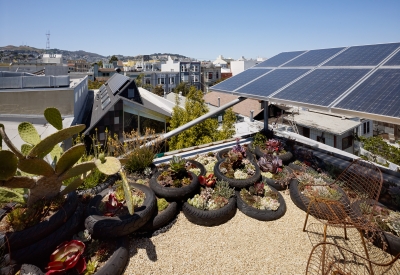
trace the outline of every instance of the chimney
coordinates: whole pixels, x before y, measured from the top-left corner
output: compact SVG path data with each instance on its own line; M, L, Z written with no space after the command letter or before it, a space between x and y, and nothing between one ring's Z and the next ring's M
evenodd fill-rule
M250 121L253 122L254 121L253 116L254 110L251 110L250 113Z

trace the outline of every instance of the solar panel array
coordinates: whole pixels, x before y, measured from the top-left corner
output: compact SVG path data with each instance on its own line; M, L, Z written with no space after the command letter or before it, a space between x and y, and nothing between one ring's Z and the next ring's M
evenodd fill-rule
M382 44L302 51L288 52L281 53L253 67L210 88L213 91L220 91L268 101L282 102L295 105L313 106L328 110L344 110L354 113L360 113L400 118L400 43Z
M108 84L108 85L110 89L114 96L118 91L119 91L124 84L130 80L130 78L126 76L116 73L109 79Z

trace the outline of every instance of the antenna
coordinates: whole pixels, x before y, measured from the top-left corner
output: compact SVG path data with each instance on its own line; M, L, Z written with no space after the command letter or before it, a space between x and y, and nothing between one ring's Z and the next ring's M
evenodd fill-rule
M47 39L46 46L46 50L49 50L50 48L50 32L49 30L46 34Z

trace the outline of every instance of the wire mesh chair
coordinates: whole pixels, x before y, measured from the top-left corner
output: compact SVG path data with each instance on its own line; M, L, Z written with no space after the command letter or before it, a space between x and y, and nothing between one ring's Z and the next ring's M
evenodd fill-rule
M323 243L326 239L327 225L344 228L344 236L347 240L347 233L346 228L352 227L357 229L360 233L367 259L368 253L363 236L363 232L368 232L372 238L379 235L379 230L370 222L372 218L372 212L370 218L361 215L361 212L356 210L352 205L356 202L368 202L369 205L373 206L377 204L382 186L383 180L382 174L379 168L370 162L359 159L352 162L338 177L333 183L312 184L302 183L303 194L300 196L307 209L307 213L302 231L306 231L308 216L312 215L324 224Z
M391 274L396 275L400 274L400 262L399 260L400 254L395 257L385 261L379 262L373 261L362 256L354 252L347 248L342 247L333 243L326 242L322 242L313 247L309 257L306 269L306 274L310 275L317 274L345 275L372 274Z

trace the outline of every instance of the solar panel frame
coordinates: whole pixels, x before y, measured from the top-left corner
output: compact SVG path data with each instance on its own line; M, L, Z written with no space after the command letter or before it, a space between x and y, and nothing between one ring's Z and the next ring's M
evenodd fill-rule
M315 70L301 78L288 87L273 95L271 98L304 103L306 104L317 105L327 107L335 100L366 75L371 69L352 69L348 68L334 69L324 69L320 68Z
M350 47L331 60L324 64L323 66L376 66L380 63L392 53L399 47L400 47L400 43L392 43L388 44L381 44L358 46L354 46Z
M299 56L293 60L283 65L282 67L299 67L310 66L314 67L317 66L333 56L338 53L342 50L346 48L344 47L338 47L340 48L321 49L315 50L311 50Z
M267 74L262 76L256 80L236 90L235 89L235 93L244 94L250 94L251 91L262 91L262 93L254 94L259 96L268 97L273 93L291 82L301 76L310 71L309 69L277 69L272 71Z
M394 117L400 117L400 69L393 69L379 68L350 93L339 102L334 105L333 108L343 109L380 115Z
M111 100L108 96L106 99L106 101L102 102L101 106L103 111L111 102Z
M292 52L284 52L274 56L260 63L253 67L278 67L293 59L294 58L295 58L306 52L307 51L296 51Z
M383 64L383 66L400 66L400 51L398 51L395 55L391 57L388 61Z
M232 92L238 88L244 85L265 74L271 71L271 69L248 69L237 75L221 82L212 87L213 90L225 91Z

